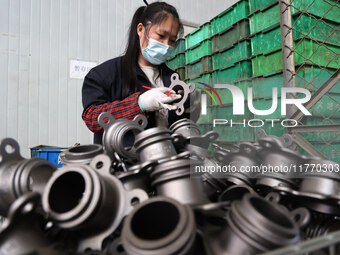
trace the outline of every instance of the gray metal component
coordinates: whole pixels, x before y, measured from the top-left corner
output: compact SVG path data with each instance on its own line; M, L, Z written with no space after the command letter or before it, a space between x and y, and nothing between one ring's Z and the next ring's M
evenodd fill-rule
M205 194L201 176L191 176L195 170L195 166L200 164L200 162L193 162L193 160L187 159L178 159L160 163L153 168L149 176L153 179L151 185L155 187L158 195L174 198L184 204L188 204L192 205L203 204L209 202L209 200Z
M255 177L257 178L256 185L258 188L269 189L276 186L281 186L296 187L296 183L294 179L296 178L296 173L293 171L287 171L294 166L298 166L304 162L305 158L294 151L286 148L282 148L279 142L271 137L263 137L259 142L262 148L258 153L262 167L274 168L283 169L279 171L268 171L263 173L259 172Z
M336 255L340 253L338 248L336 252L336 246L340 245L339 244L340 236L340 231L336 231L338 232L331 233L327 235L316 238L292 245L275 250L264 253L261 255L303 255L307 254L320 255Z
M14 139L6 138L1 141L0 148L0 215L6 216L10 206L17 198L26 193L34 191L35 192L42 193L46 184L56 168L53 164L46 160L39 158L25 159L21 157L18 144Z
M158 163L155 161L149 161L151 162L146 162L142 164L137 164L133 166L128 168L126 172L116 172L115 174L117 178L121 181L123 185L126 190L141 189L149 193L151 189L150 184L150 180L147 171L155 165Z
M244 184L239 184L241 185L235 185L231 186L224 191L218 198L219 203L220 202L224 202L228 201L232 202L233 201L242 199L244 195L249 193L254 194L255 194L255 192L252 187L249 186Z
M280 17L281 35L282 53L283 63L283 67L284 87L296 87L295 80L295 71L294 48L293 34L292 25L292 17L290 3L291 5L291 0L279 0ZM287 108L287 117L291 116L296 109L291 105ZM292 98L292 95L288 95L288 98Z
M150 198L150 199L136 206L136 207L125 220L124 222L122 234L122 242L127 254L132 255L145 255L168 254L176 254L180 255L189 254L195 254L190 252L195 242L196 234L196 229L194 215L192 209L188 206L184 205L173 199L160 196L158 197Z
M63 165L72 164L90 164L91 160L96 156L100 154L104 153L103 148L103 146L98 144L89 144L87 145L81 145L73 147L60 153L60 158Z
M189 138L193 137L200 136L200 130L197 124L189 119L183 118L185 119L181 119L173 123L169 128L173 133L182 135L184 137L188 139Z
M143 163L148 161L152 161L170 157L178 154L177 153L173 143L173 139L175 139L171 136L172 132L169 129L161 127L154 127L156 128L151 128L140 133L135 137L135 144L134 146L137 154L137 158Z
M278 205L253 194L246 194L241 200L237 200L232 203L231 208L227 214L227 220L228 224L226 228L222 228L218 226L209 230L205 233L207 237L208 254L216 254L229 255L258 254L262 252L274 249L278 247L285 246L299 242L301 239L298 226L290 217L290 215Z
M316 158L312 158L305 161L306 168L301 170L298 177L302 178L300 185L298 190L293 190L292 188L279 186L273 188L289 196L294 203L312 209L312 210L326 214L337 215L340 213L339 202L340 204L340 178L337 172L334 171L338 165L334 162L328 160L324 160Z
M176 73L175 73L171 75L171 83L169 87L171 89L176 91L181 90L183 90L183 95L180 101L172 103L172 105L178 106L178 109L176 110L176 114L180 116L181 115L184 113L184 104L188 97L189 93L192 93L195 89L195 84L193 83L187 84L179 79L179 75Z
M19 254L36 254L41 255L40 251L44 250L49 253L44 254L65 254L62 252L57 253L47 249L51 244L43 230L42 227L45 221L42 215L37 213L37 209L40 204L40 195L37 193L27 193L19 198L12 204L8 214L8 219L5 221L0 233L0 255Z
M292 136L288 134L284 134L280 137L279 137L272 135L268 135L264 129L260 128L256 130L255 134L258 140L262 139L260 138L268 137L268 136L272 138L278 140L276 141L280 142L283 147L288 148L291 146L292 146L293 142L294 142Z
M47 185L43 195L42 201L44 210L52 221L60 228L72 230L78 234L79 245L77 250L82 251L88 248L101 251L103 240L114 232L119 225L121 221L133 208L136 202L144 201L148 198L147 194L142 190L136 189L129 191L125 190L122 183L114 176L110 174L111 159L106 155L102 154L97 156L91 161L90 165L68 165L61 168L52 176Z
M120 119L114 119L110 113L104 112L99 115L98 120L99 125L103 127L104 131L103 138L103 145L105 150L112 159L115 152L121 156L125 158L136 158L136 152L133 144L129 144L127 147L125 143L128 136L129 138L132 133L135 137L139 133L144 130L147 125L147 118L143 115L139 115L134 118L134 120ZM131 140L127 142L132 142Z
M212 174L215 178L219 178L224 180L229 184L233 185L244 184L252 186L253 182L252 177L253 179L255 174L250 171L249 172L241 171L241 167L246 166L250 168L255 167L259 165L258 156L256 148L249 143L241 143L238 151L234 151L227 154L222 158L221 156L221 165L229 167L229 169L234 169L234 171L220 172Z

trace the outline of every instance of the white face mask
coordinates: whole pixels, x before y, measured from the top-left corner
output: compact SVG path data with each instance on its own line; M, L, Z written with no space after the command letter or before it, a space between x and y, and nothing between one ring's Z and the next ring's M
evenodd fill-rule
M171 46L165 44L154 39L150 38L148 38L149 42L148 41L148 46L144 49L142 49L142 45L140 44L141 49L143 55L146 60L152 64L157 65L159 65L163 63L167 60L169 56L172 52L174 48Z

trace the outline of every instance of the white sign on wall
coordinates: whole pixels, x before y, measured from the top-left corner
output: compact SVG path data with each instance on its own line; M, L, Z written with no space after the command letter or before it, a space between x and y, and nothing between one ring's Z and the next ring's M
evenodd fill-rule
M92 68L98 65L98 63L96 62L92 62L76 60L70 60L70 78L73 79L83 79Z

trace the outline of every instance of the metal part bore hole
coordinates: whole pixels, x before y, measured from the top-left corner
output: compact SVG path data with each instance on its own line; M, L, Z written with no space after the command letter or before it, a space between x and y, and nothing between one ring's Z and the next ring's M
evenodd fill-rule
M101 169L103 166L104 165L102 161L100 161L96 163L96 169Z
M125 250L122 244L118 244L117 248L116 246L116 251L120 253L124 252Z
M63 174L56 179L52 185L48 195L48 202L50 207L53 212L60 213L65 213L74 209L82 200L85 193L86 186L84 177L80 173L76 172L69 172L64 174Z
M130 202L132 206L134 206L138 204L139 204L140 201L138 197L133 197Z
M24 214L31 212L33 210L34 206L32 203L29 203L27 204L23 207L22 212Z
M7 154L11 154L15 152L15 150L13 146L9 144L8 143L5 147L5 150Z
M131 221L131 225L130 225L132 233L139 238L146 240L154 240L161 239L167 236L172 233L177 226L181 216L177 207L169 202L161 201L157 201L144 206L135 212Z
M144 122L141 118L138 122L139 125L143 125Z

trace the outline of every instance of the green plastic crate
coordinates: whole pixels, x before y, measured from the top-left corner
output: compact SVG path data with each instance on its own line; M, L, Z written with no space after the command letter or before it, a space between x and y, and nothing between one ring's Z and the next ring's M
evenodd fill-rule
M181 53L172 58L168 60L166 64L167 64L167 65L170 69L174 70L180 67L184 67L186 63L185 58L185 53Z
M234 115L233 112L233 104L229 104L231 103L227 104L212 106L211 115L212 113L212 119L233 119L233 121L237 121L239 122L245 119L246 121L254 118L254 115L249 111L248 107L245 107L244 110L244 114L242 115ZM248 102L245 102L245 106L247 103Z
M172 53L169 58L172 58L180 53L185 53L186 47L186 43L184 38L181 38L176 41L176 44Z
M267 115L254 115L255 118L260 119L283 119L287 117L285 115L281 115L281 100L282 99L278 98L277 106L275 111L271 114ZM253 101L253 105L256 110L268 110L272 107L273 101L272 99L254 99ZM249 107L247 106L246 106L247 108Z
M211 26L210 22L207 22L197 28L186 36L185 38L186 44L186 48L188 49L198 44L204 40L210 38L211 36Z
M333 7L329 12L327 12L332 6L323 0L297 0L292 3L296 8L291 7L292 15L296 14L301 12L296 9L297 8L304 10L307 10L307 13L314 15L318 17L323 17L323 19L339 23L339 10L337 7ZM249 17L250 33L253 34L262 31L271 27L280 24L280 17L279 4L271 5L269 4L273 1L268 1L269 3L268 7L256 12L251 14ZM333 4L337 1L331 0L329 2ZM259 0L252 0L257 2ZM265 1L259 1L259 3L263 2ZM325 12L327 14L324 16Z
M212 118L211 107L207 107L207 114L203 115L204 114L200 114L200 116L198 120L197 121L198 124L211 124L212 122ZM205 131L204 133L208 131L211 131L209 130Z
M212 44L212 52L214 53L231 47L236 43L242 40L247 39L249 38L250 32L249 25L249 21L248 19L244 19L234 24L211 38Z
M340 51L340 46L330 45L320 45L312 40L304 39L295 50L295 65L307 64L312 65L314 62L321 66L332 68L340 68L340 62L337 55L334 53ZM282 57L282 50L271 52L254 56L252 58L253 75L254 77L262 75L269 75L283 70ZM307 61L305 60L311 58Z
M249 59L251 56L251 49L250 42L249 40L245 40L240 42L239 42L230 48L216 53L212 55L213 69L213 70L222 69L232 66L234 63Z
M328 22L328 25L322 22L318 22L314 19L305 14L300 17L299 16L294 16L293 21L294 25L293 36L294 41L300 40L304 36L300 33L308 34L309 37L315 40L322 42L331 43L331 44L340 45L340 30L335 30L339 25L333 22ZM252 55L255 55L273 50L281 49L281 29L278 23L278 26L268 31L260 32L256 34L251 37L251 47ZM299 17L296 23L294 21ZM314 28L311 30L312 26Z
M221 32L235 23L239 21L248 17L249 13L249 7L248 0L241 0L235 4L212 19L211 18L212 35L214 35Z
M268 8L268 6L272 5L279 2L277 1L279 0L249 0L249 8L250 14L251 14L256 11L262 9Z
M238 81L248 79L252 77L252 65L251 61L246 60L239 62L235 63L230 67L213 71L213 84L218 84L218 83L222 84L225 83L229 84Z
M337 132L317 132L303 133L299 133L300 135L310 142L334 142L332 141L340 142L340 130ZM321 125L334 124L338 124L340 123L340 119L336 119L334 118L330 119L326 119L318 117L305 117L303 120L303 124L306 125Z
M253 119L253 115L245 106L245 111L244 115L234 115L233 112L232 104L227 104L229 105L217 106L212 107L212 119L223 119L228 121L230 123L220 125L216 125L213 129L219 133L219 140L230 141L254 141L254 132L253 128L248 126L246 122L250 119ZM242 124L234 124L237 123L242 123L245 119L245 126ZM231 119L233 122L232 128L230 125Z
M340 94L335 94L329 93L325 95L310 109L309 110L313 117L326 117L331 119L336 118L340 118Z
M326 82L337 69L321 69L315 66L309 66L305 65L303 66L297 66L296 69L297 75L295 76L296 86L301 88L305 88L312 92L317 90L320 86ZM252 84L254 98L262 98L266 99L268 98L272 98L272 88L277 88L279 97L281 94L281 90L284 86L283 73L279 72L269 76L256 77L252 79L253 85ZM340 81L329 91L332 93L340 93Z
M192 48L186 50L185 54L186 60L186 64L188 64L192 63L205 56L210 55L211 55L212 51L211 45L211 41L212 40L208 39L204 41L203 41L199 44L195 46Z
M186 68L186 77L190 79L197 77L204 73L213 71L212 70L212 60L211 56L205 56L196 61L187 65Z
M221 88L215 88L216 91L219 95L223 104L229 104L233 103L233 98L231 93L229 89ZM238 81L231 84L239 88L240 88L245 96L245 101L247 98L247 89L252 86L252 82L251 79L247 79L249 80ZM219 103L217 96L214 95L217 104L219 104L218 101Z
M196 83L200 82L205 83L211 86L213 86L212 81L212 73L210 72L208 73L204 73L197 77L191 79L190 82Z
M179 75L180 77L180 79L184 81L186 78L186 67L180 67L175 70Z
M340 118L340 94L330 94L328 95L324 95L309 111L313 116L306 116L306 118L313 117L328 117L332 119ZM254 108L258 110L266 110L270 109L273 103L272 97L269 99L254 99L253 102ZM287 117L281 114L281 97L278 97L278 100L276 110L272 114L263 116L261 115L255 115L256 118L278 119ZM334 98L336 101L332 100L330 97Z

